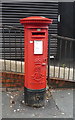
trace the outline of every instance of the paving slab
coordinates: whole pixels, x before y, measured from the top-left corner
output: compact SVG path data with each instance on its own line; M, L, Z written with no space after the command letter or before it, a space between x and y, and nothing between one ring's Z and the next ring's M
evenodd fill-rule
M74 90L70 89L65 90L67 89L63 90L59 90L51 91L51 93L53 97L53 99L54 99L56 104L58 107L62 112L62 114L65 114L66 118L73 118L73 106L74 108L73 103L73 98Z
M23 91L7 92L3 92L2 95L2 118L72 118L73 116L73 92L72 88L71 90L53 90L52 88L51 92L52 96L51 96L45 100L45 106L43 107L38 108L27 106L24 104L24 95Z

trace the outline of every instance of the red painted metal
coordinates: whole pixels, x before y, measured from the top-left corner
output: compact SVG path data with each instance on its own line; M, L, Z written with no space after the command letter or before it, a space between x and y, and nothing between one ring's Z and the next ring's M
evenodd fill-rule
M28 17L20 20L20 23L24 24L24 37L25 45L24 43L25 50L24 54L25 58L25 82L24 87L27 87L25 88L36 90L46 88L46 74L47 60L48 44L48 25L52 23L52 19L50 19L43 17L38 16L34 16L32 17ZM34 54L34 42L36 41L42 41L43 44L42 49L44 51L40 54Z

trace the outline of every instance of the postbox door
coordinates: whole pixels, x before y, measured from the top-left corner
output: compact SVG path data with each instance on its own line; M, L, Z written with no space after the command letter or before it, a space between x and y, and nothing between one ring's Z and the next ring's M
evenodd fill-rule
M47 61L47 56L48 40L48 30L46 29L42 30L45 32L38 32L38 36L36 32L35 31L33 35L32 32L32 30L28 31L28 33L27 33L29 37L28 40L28 42L24 42L27 44L27 51L26 55L29 55L25 57L28 58L24 61L26 61L26 65L25 70L26 68L25 72L26 70L26 75L25 79L27 79L26 87L30 89L42 89L46 87L46 77Z

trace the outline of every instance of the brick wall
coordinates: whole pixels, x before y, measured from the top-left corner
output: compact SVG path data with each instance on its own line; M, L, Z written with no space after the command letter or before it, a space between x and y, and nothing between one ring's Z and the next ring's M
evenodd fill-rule
M24 86L24 74L11 72L1 72L0 75L0 86L2 82L2 90L4 91L8 90L7 91L19 90L23 90ZM75 82L70 81L66 81L62 79L54 78L50 78L50 83L49 84L51 88L75 88ZM0 87L1 89L1 85Z
M11 88L15 87L13 88L18 87L23 87L24 85L24 74L19 73L7 72L4 72L0 73L0 83L2 83L2 87L6 87L9 88L7 87Z

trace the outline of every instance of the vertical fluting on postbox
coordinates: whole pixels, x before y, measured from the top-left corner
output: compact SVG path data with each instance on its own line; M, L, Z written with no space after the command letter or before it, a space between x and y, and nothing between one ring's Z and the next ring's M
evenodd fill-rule
M24 54L24 58L25 66L24 65L25 70L25 74L24 91L24 96L25 102L27 105L39 107L39 106L43 106L44 104L46 88L46 78L47 57L48 53L47 55L48 49L48 25L52 23L52 19L47 18L38 16L34 16L30 17L24 18L20 20L20 23L24 24L24 52L25 50Z

